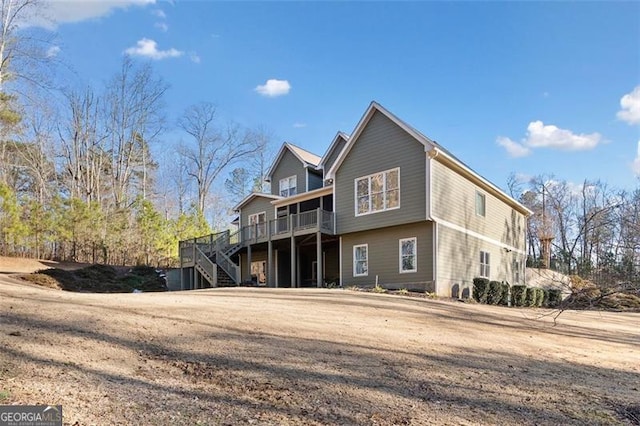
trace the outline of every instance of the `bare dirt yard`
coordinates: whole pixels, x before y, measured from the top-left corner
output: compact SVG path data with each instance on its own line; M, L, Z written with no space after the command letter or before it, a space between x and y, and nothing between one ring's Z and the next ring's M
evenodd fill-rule
M555 425L640 424L640 315L631 313L563 312L556 326L546 310L506 308L340 290L218 289L171 293L109 294L74 293L39 287L3 273L0 277L0 404L62 404L65 425L237 425L329 424L350 425L463 425L490 424Z

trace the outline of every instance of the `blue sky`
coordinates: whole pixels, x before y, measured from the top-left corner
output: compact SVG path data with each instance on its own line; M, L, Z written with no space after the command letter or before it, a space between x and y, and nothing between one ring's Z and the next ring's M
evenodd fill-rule
M601 179L616 187L629 188L637 186L640 173L640 3L636 2L491 2L235 2L123 1L51 2L48 11L55 24L51 26L57 33L55 54L74 70L73 84L100 84L117 71L125 51L137 60L153 62L155 72L171 85L166 100L170 120L174 122L186 107L200 101L215 102L224 117L250 126L263 126L271 131L276 149L285 140L322 155L338 130L350 133L372 99L380 103L403 120L446 147L482 175L504 188L511 171L524 176L547 174L578 183L586 179ZM180 135L172 130L157 149L170 146Z

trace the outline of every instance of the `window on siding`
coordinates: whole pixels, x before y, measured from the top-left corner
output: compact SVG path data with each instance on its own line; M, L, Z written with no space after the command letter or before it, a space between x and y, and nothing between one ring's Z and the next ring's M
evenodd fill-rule
M266 212L259 212L261 213L252 214L248 216L249 224L251 226L250 231L250 238L258 237L259 238L266 236Z
M400 256L399 263L400 263L399 267L400 273L408 273L417 272L417 240L414 236L413 238L399 239L399 250Z
M478 191L476 191L476 215L480 216L485 217L486 209L486 199L485 195Z
M490 255L489 253L484 251L480 251L480 277L489 278L490 276Z
M514 278L515 284L519 284L520 282L520 262L516 261L514 261Z
M256 284L266 284L266 261L255 261L251 263L251 278L253 282L254 278Z
M280 179L279 184L280 196L285 197L293 196L297 194L297 178L295 175L286 178Z
M355 212L356 216L388 210L395 209L400 207L400 187L399 168L397 168L366 176L355 179Z
M364 244L360 245L353 246L353 276L368 276L368 244Z

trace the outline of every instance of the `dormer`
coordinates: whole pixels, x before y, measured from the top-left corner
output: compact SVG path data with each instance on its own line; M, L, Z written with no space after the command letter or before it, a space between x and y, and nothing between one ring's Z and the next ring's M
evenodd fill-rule
M268 171L265 180L271 183L271 193L278 196L287 197L323 187L323 173L320 164L321 158L314 154L290 143L285 142L279 151L271 167Z

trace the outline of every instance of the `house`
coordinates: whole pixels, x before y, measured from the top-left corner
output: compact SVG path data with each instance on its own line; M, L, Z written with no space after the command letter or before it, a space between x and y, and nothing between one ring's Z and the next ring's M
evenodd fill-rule
M338 132L323 157L319 157L290 143L284 143L266 177L271 183L271 194L252 193L235 206L239 219L238 231L222 233L181 242L181 260L183 289L198 288L219 285L225 277L233 283L251 283L273 287L370 286L377 284L386 287L433 292L444 297L464 297L470 294L473 278L479 276L515 284L524 282L526 220L530 211L466 165L443 147L408 125L376 102L372 102L351 134Z

